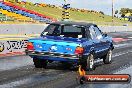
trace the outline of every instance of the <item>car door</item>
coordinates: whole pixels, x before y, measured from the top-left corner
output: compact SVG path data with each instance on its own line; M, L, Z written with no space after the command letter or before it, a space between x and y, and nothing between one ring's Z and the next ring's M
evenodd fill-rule
M95 24L93 28L96 34L96 39L99 43L100 41L98 48L96 52L100 55L98 56L102 56L105 55L107 50L108 50L108 43L106 37L104 37L100 29L99 29Z
M89 28L91 40L92 42L92 48L94 48L95 54L95 58L100 56L100 52L99 52L101 49L101 45L102 47L100 40L99 38L98 40L99 36L97 39L97 35L95 30L94 25L91 25ZM100 37L101 39L101 36Z

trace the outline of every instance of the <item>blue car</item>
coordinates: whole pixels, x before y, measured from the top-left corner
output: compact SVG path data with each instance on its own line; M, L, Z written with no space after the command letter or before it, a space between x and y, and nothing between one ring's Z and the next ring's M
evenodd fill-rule
M94 61L99 58L102 59L105 64L110 64L112 60L112 50L114 49L112 39L113 38L107 35L108 34L103 34L96 24L79 22L71 22L65 21L67 22L55 22L48 25L38 38L29 39L29 40L27 44L26 54L33 58L33 61L36 68L46 68L48 62L58 61L63 62L68 62L75 63L81 65L86 70L94 70L95 68L95 66Z

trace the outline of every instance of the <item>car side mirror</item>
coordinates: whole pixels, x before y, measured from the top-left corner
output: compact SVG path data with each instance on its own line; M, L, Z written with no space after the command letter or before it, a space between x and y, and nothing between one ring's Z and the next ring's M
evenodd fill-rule
M105 37L109 36L107 34L103 34L104 38Z

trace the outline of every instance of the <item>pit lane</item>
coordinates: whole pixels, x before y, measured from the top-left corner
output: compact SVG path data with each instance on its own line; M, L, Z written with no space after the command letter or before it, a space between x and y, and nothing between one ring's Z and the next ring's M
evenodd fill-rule
M77 84L76 81L77 72L73 70L66 69L65 70L61 64L55 63L49 64L47 69L38 69L34 68L32 61L32 59L28 56L23 55L21 56L3 57L0 58L0 88L67 88L98 88L107 88L107 87L111 88L110 85L112 84L106 85L108 84L95 84L97 85L92 84L88 85L90 84L81 85ZM124 32L126 33L112 33L108 34L111 35L115 38L117 38L118 37L128 39L130 40L118 42L114 43L115 49L113 52L113 62L112 64L104 65L102 61L100 60L96 61L96 66L97 66L95 71L90 71L86 73L89 74L108 74L117 73L121 71L125 71L127 73L125 70L129 68L129 71L132 65L132 58L131 60L132 54L132 41L131 39L132 35L131 35L132 33L128 33ZM128 86L131 84L127 84ZM117 85L116 87L118 87Z

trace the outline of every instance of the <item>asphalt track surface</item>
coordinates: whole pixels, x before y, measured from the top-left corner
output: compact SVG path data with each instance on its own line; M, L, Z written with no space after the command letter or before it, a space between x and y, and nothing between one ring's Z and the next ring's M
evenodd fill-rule
M69 65L63 65L57 62L52 63L48 64L48 65L47 69L38 69L34 68L34 66L32 60L29 56L23 55L19 56L14 56L4 57L0 57L0 88L118 88L116 87L123 88L132 88L132 83L126 84L87 84L81 85L77 83L76 78L78 75L76 69L77 68L68 68ZM103 64L102 60L98 60L94 63L96 63L96 69L93 71L88 71L87 74L105 74L124 73L131 73L132 67L132 32L125 32L123 33L109 33L109 35L113 36L113 38L117 39L115 43L114 42L115 49L114 49L112 58L113 58L112 64Z

